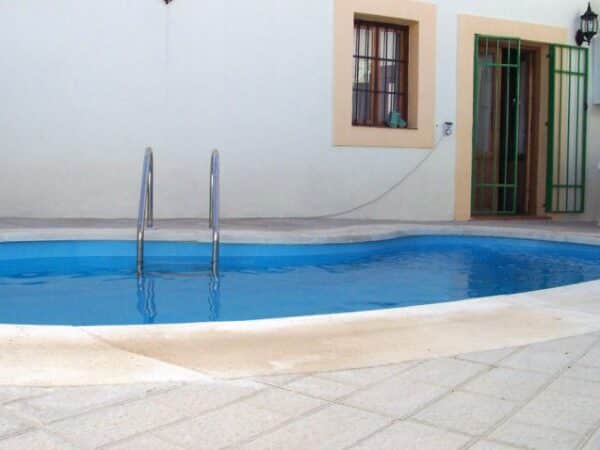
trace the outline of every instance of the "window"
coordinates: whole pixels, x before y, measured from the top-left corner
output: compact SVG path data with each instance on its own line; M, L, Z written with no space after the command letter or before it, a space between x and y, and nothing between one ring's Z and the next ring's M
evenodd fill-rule
M354 76L352 106L352 124L356 126L385 127L404 128L408 127L408 68L409 28L405 26L355 20L354 25Z
M333 127L333 142L335 147L384 148L430 148L434 145L435 127L436 22L437 6L424 0L335 0L335 45Z

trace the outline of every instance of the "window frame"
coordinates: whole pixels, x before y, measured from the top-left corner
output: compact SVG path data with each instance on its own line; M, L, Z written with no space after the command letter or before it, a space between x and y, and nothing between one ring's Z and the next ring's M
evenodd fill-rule
M352 90L352 117L351 122L353 127L382 128L390 128L385 117L383 122L376 121L380 105L380 95L394 95L402 98L401 103L403 118L408 124L409 102L409 67L411 63L410 52L410 26L382 21L369 20L355 17L353 31L355 40L357 30L365 29L369 31L374 30L374 44L372 52L373 56L365 56L360 54L360 39L356 40L353 53L354 75ZM405 58L393 59L380 57L380 35L382 31L393 31L402 35L403 44L398 44L398 54L403 54ZM384 85L383 90L378 89L380 82L378 65L383 61L392 61L402 66L398 70L398 77L396 81L398 87L396 92L386 90ZM358 92L368 93L371 114L365 123L358 123L356 110L358 101ZM358 81L360 60L370 60L369 66L371 71L374 75L370 81L368 89L358 89L355 85ZM403 47L400 51L400 45ZM397 106L400 107L400 101Z
M436 26L438 5L422 1L408 0L335 0L334 15L334 58L333 111L332 119L333 133L332 140L334 148L352 147L350 148L429 149L433 147L435 139L436 58L437 26ZM409 95L408 128L401 129L352 126L352 90L354 77L353 56L355 49L353 41L354 31L354 22L356 18L409 26L409 44L411 63L409 69Z

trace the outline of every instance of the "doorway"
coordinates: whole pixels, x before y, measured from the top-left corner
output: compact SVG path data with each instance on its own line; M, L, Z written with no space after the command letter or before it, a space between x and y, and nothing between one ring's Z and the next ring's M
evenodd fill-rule
M585 206L585 177L586 169L589 57L587 49L565 45L524 43L520 39L477 35L475 39L474 84L474 100L471 208L472 216L518 216L535 217L561 213L583 213Z
M540 109L540 48L525 45L518 39L476 36L475 82L473 146L472 215L510 215L536 216L537 210L539 172L538 167L539 149L538 128Z

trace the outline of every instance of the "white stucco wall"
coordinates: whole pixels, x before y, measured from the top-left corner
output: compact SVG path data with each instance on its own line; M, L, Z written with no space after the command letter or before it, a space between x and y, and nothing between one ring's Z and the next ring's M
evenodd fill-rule
M373 198L400 179L427 154L427 150L332 148L333 56L333 0L175 0L167 8L162 0L107 0L91 2L78 0L0 0L0 216L61 217L134 217L136 210L143 147L151 144L155 149L157 187L156 210L158 217L196 217L208 215L208 165L211 149L221 149L223 215L229 217L261 217L312 216L343 210ZM457 13L464 13L573 27L586 2L564 0L528 0L438 0L436 122L455 121L456 101L472 101L472 92L456 94L456 43ZM454 139L443 139L431 158L392 195L353 216L421 220L446 220L454 218ZM589 174L596 180L600 137L597 131L590 142ZM600 108L592 107L590 129L598 129ZM588 218L595 214L594 201L588 201Z
M587 168L587 210L581 219L600 220L600 104L594 104L593 99L589 104L589 129L590 136L588 148L589 162ZM590 86L590 91L593 97L594 89L600 89L600 58L593 58L593 52L590 52L591 69ZM592 6L597 13L600 9L600 0L591 0ZM595 39L593 45L600 46L600 36Z

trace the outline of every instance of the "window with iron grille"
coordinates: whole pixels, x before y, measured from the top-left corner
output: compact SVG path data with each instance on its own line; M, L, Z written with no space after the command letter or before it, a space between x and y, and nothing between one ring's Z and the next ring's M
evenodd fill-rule
M403 26L355 20L354 27L354 71L352 124L358 126L387 127L404 128L408 126L408 27Z

